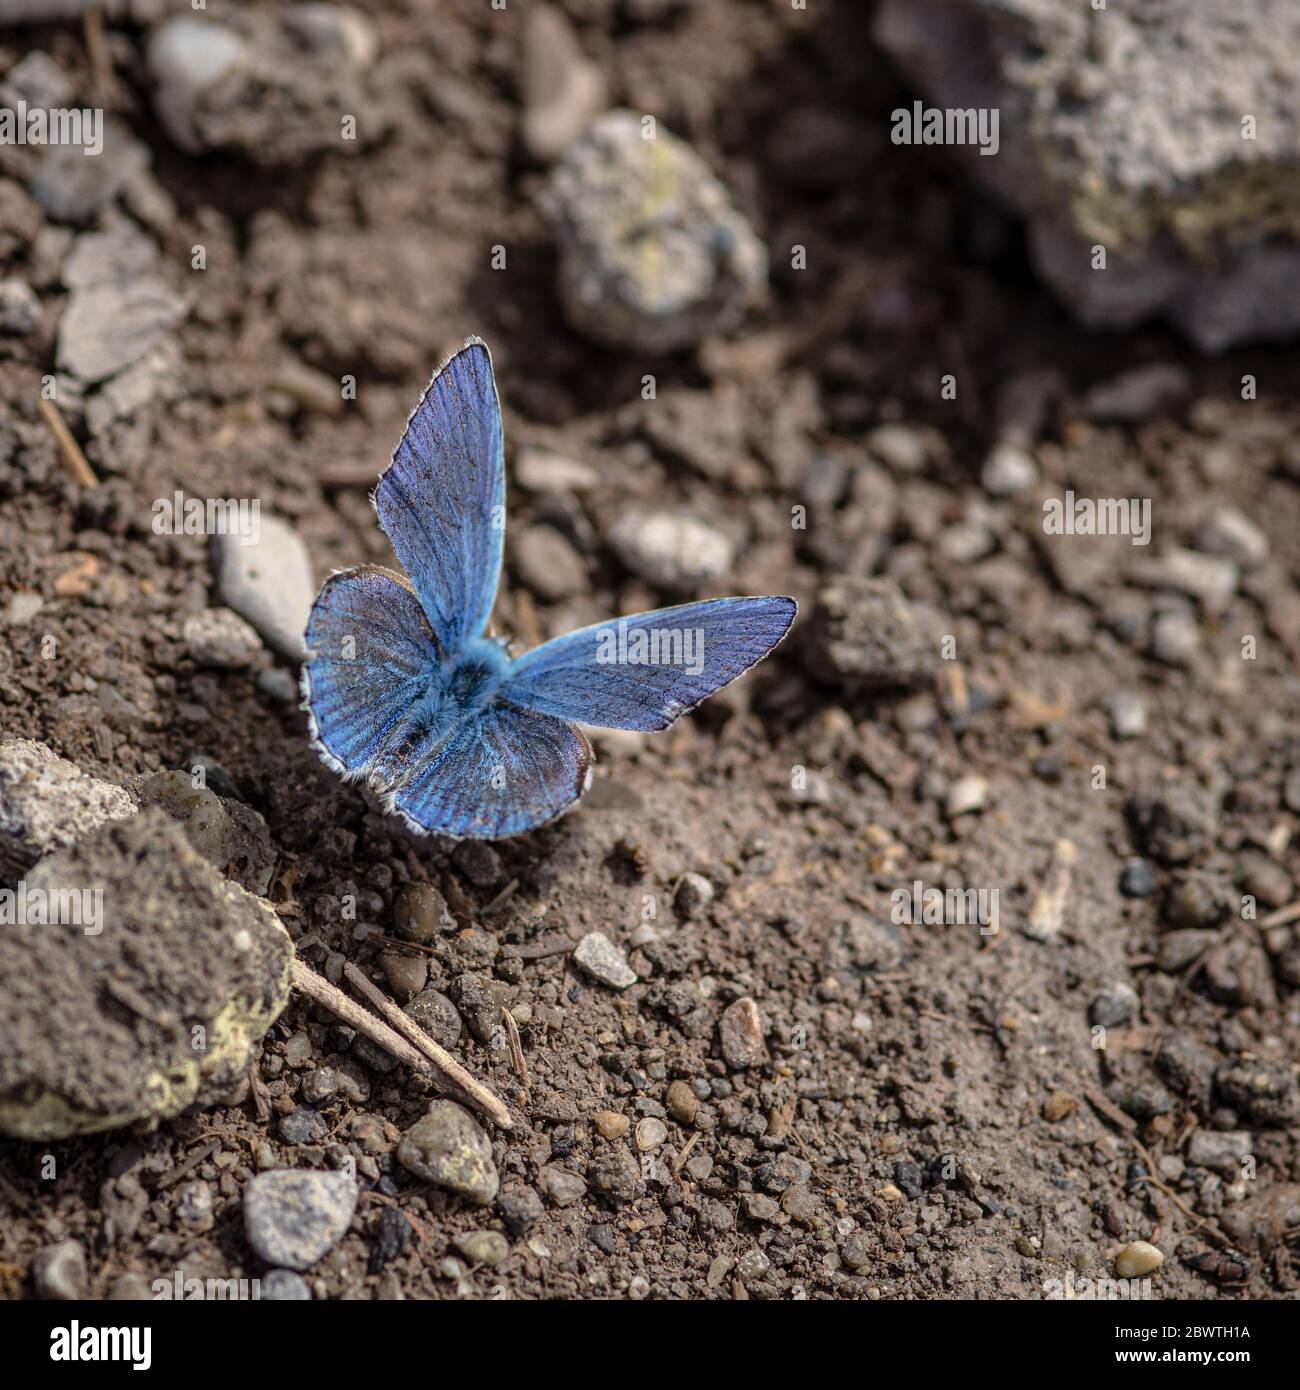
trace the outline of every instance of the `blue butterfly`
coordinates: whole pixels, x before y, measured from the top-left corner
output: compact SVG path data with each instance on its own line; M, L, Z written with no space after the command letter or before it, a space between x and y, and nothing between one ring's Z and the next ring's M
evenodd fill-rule
M502 425L489 351L473 337L433 375L373 496L378 518L406 575L368 564L332 574L323 585L308 620L302 688L314 746L328 766L348 779L363 779L414 831L463 838L502 839L540 827L572 806L588 787L594 751L578 724L625 730L658 731L755 665L784 638L796 614L790 597L728 598L685 604L583 628L512 659L504 639L486 635L501 566L506 501Z

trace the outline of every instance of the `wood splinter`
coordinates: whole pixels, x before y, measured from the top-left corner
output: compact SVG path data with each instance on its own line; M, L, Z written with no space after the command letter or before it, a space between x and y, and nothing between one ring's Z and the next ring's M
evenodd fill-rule
M350 963L344 966L345 977L384 1018L380 1019L368 1011L296 957L292 962L292 982L301 992L418 1073L432 1077L505 1130L513 1129L513 1121L505 1103L430 1037Z

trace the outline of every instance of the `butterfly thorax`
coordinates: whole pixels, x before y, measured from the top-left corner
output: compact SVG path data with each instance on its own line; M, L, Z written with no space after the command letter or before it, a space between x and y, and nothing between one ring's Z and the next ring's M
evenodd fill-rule
M427 687L388 731L382 746L367 772L367 782L379 792L392 792L405 781L412 769L434 757L464 723L475 718L495 700L513 664L504 646L490 638L471 639L454 659L442 661L431 667Z

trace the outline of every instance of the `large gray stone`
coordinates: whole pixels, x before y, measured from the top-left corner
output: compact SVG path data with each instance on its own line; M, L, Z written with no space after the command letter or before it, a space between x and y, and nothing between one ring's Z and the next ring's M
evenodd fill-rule
M997 108L1001 147L989 158L970 148L953 150L977 178L1029 219L1032 254L1040 273L1086 325L1126 329L1156 314L1169 318L1205 350L1219 350L1245 340L1286 338L1300 329L1300 302L1291 290L1300 274L1300 118L1290 66L1278 57L1300 48L1300 7L1291 0L1144 1L1140 6L1069 4L1056 0L881 0L873 35L933 104L945 108ZM1106 247L1106 269L1092 269L1092 246ZM1255 119L1254 139L1242 138L1245 117Z

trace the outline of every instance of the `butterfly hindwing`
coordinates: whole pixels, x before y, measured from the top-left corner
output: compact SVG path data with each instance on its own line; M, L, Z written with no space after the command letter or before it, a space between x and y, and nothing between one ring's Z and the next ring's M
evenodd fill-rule
M585 735L562 720L497 702L460 726L457 732L389 798L392 809L400 813L414 828L460 837L499 839L532 830L558 816L581 796L587 785L593 754Z
M596 624L555 639L519 657L503 689L504 697L517 705L564 720L605 728L646 731L657 731L762 660L785 637L797 610L793 600L785 597L732 597L687 604Z
M438 655L430 625L410 585L403 577L371 564L332 575L325 582L313 606L306 633L307 657L301 679L317 745L333 767L349 776L363 776L370 769L389 736L421 692Z
M381 525L412 584L443 653L454 654L486 627L495 595L501 563L505 494L501 417L488 348L472 338L434 376L410 418L390 465L375 488L374 500Z

